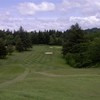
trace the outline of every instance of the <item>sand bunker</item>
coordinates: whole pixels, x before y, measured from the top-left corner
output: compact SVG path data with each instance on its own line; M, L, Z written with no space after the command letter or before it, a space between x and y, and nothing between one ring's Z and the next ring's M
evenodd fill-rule
M54 53L52 52L45 52L46 55L52 55Z

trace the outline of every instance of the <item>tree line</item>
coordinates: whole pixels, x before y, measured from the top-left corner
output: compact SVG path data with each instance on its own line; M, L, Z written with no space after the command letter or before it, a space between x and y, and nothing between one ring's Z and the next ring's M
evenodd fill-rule
M23 29L23 27L20 27L19 30L13 32L8 29L9 30L0 30L0 58L4 58L8 55L11 55L15 50L19 52L21 52L26 51L31 49L33 45L43 44L50 45L58 45L62 46L62 54L64 58L66 61L66 63L74 67L81 68L89 67L98 65L99 63L100 65L100 30L99 28L95 28L84 30L76 23L77 24L73 25L67 30L63 32L61 31L52 30L38 31L39 32L35 31L28 32Z
M19 29L19 30L13 32L8 29L9 30L0 30L0 58L4 58L9 54L10 56L15 49L16 51L21 52L26 51L31 49L33 45L38 44L54 45L61 45L62 43L62 32L60 31L51 30L39 31L38 32L36 31L29 32L25 31L23 27L21 26Z

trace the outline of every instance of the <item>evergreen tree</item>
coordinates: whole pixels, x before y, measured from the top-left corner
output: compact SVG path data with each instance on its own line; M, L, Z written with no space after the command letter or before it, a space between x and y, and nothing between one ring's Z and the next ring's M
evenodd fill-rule
M5 58L7 54L7 49L6 48L4 39L0 38L0 58Z
M71 26L71 28L67 31L65 32L67 32L66 35L64 33L65 36L63 42L63 47L62 52L64 56L66 59L67 63L73 66L74 67L82 67L86 66L89 62L90 61L86 60L86 54L85 53L87 49L87 44L85 43L84 32L77 23L76 24Z
M87 50L88 59L92 62L90 63L97 64L95 63L100 63L100 38L96 38L91 42L90 43L88 46L88 52Z
M23 43L22 42L20 37L18 36L16 36L16 46L15 46L17 51L21 52L24 51Z
M66 31L66 33L64 33L65 36L63 40L63 49L62 50L63 55L66 55L67 53L79 53L79 47L80 45L78 44L83 43L85 39L84 38L83 30L80 27L77 23L74 25L71 26L71 28L68 31ZM66 34L66 35L65 34Z
M25 31L24 30L21 26L18 31L18 34L20 38L18 41L20 41L17 43L21 45L21 48L24 48L22 49L23 51L27 50L32 47L31 39L29 35L30 34ZM20 43L21 42L23 43Z

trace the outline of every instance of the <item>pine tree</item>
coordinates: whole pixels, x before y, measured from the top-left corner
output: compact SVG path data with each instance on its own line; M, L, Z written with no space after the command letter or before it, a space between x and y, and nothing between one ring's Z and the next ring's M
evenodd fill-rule
M20 37L18 36L16 36L16 45L15 46L17 51L21 52L24 51L23 43L22 42Z
M7 54L7 50L5 44L4 39L0 38L0 58L5 58Z
M66 34L63 40L63 47L62 51L63 55L66 55L68 53L78 53L79 51L80 42L81 43L85 42L84 41L84 36L83 31L80 26L76 23L76 24L71 26L71 27L68 31L67 30L65 34Z
M31 39L29 35L30 34L25 31L24 30L21 26L18 32L19 32L19 34L23 47L23 49L24 51L32 47L32 44Z

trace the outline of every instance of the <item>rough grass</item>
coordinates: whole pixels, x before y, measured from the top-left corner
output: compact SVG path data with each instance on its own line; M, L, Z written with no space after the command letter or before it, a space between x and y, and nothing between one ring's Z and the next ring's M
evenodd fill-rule
M66 64L60 53L61 48L56 46L57 47L50 48L50 46L34 46L32 50L33 51L22 52L24 53L19 53L15 52L12 56L8 56L6 60L0 60L0 100L99 100L100 98L100 70L99 68L79 69L75 69L67 65ZM53 55L45 55L45 52L49 52L49 51L53 52Z

